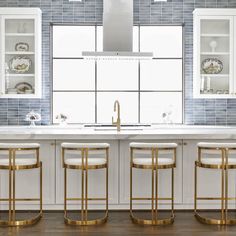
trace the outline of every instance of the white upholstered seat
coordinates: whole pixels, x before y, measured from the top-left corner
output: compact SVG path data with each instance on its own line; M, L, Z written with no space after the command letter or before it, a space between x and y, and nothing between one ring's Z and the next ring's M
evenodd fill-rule
M64 148L107 148L111 146L107 143L63 143L60 145Z
M40 144L36 143L0 143L0 165L5 166L9 166L9 153L7 150L3 151L3 150L1 152L1 149L15 149L27 148L32 149L41 147L40 146ZM32 150L28 151L27 150L25 151L16 151L15 164L16 165L32 165L37 164L36 151ZM13 159L11 164L13 165Z
M152 165L152 152L150 151L135 151L134 154L133 159L133 163L137 165ZM155 148L159 149L164 148L176 148L178 144L174 143L143 143L133 142L129 144L131 148L137 148L148 149ZM165 152L164 150L164 153L163 152L159 152L158 159L158 165L167 165L174 164L173 151ZM169 154L168 157L165 157L161 156L161 154ZM154 164L156 164L156 158L154 158ZM141 157L139 156L142 155Z
M93 151L89 151L88 154L88 166L93 165L102 165L107 163L106 156L106 152L101 150L97 150ZM62 148L69 148L67 149L73 148L77 149L86 148L91 149L89 148L95 149L99 148L104 149L104 148L108 148L111 146L107 143L63 143L61 144ZM68 156L67 158L65 155L65 164L70 165L77 165L81 166L82 164L82 160L81 153L71 151L67 151L66 154L73 154L73 157ZM84 158L84 165L86 165L86 158Z
M27 148L39 148L40 146L40 144L36 143L0 143L0 150L1 148L4 149L12 149Z
M133 163L139 165L152 165L152 158L147 157L145 158L133 158ZM174 160L173 158L169 158L165 157L167 158L158 158L158 165L165 165L174 164ZM155 157L154 159L154 165L156 162Z
M37 162L36 158L16 158L15 161L15 165L33 165L37 163ZM9 159L4 158L0 158L0 165L5 166L9 166ZM13 161L12 164L13 166Z
M220 157L214 157L216 158L212 157L203 157L205 158L201 158L201 163L205 164L220 165L222 164L222 158ZM231 165L236 165L236 158L228 158L228 164Z
M106 158L88 158L88 163L89 167L91 165L101 165L106 164ZM82 158L66 158L65 160L65 164L70 165L82 165ZM84 165L86 165L85 159L84 161Z
M135 148L176 148L177 146L177 144L175 143L142 143L132 142L131 144L130 142L130 147Z
M215 143L201 142L197 144L198 147L203 148L236 148L236 143Z

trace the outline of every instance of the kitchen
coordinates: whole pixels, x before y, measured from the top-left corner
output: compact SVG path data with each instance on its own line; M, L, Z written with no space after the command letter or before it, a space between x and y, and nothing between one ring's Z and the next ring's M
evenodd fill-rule
M82 232L85 226L88 233L101 230L105 234L163 234L170 231L175 235L198 231L209 233L219 232L217 227L201 223L225 225L234 224L235 192L234 153L236 134L234 64L235 47L234 40L236 13L236 1L150 0L134 1L95 0L15 1L8 0L0 2L1 26L1 52L0 139L0 195L3 226L18 226L33 223L31 227L3 228L3 232L24 233L36 229L35 234L57 233L59 227L63 232ZM36 162L18 167L18 163L27 163L34 158ZM226 234L233 234L234 227L229 227ZM156 225L142 228L138 224ZM159 166L154 163L161 161L165 164ZM194 167L198 169L198 176L194 174ZM115 222L124 221L125 227ZM34 217L40 207L39 216ZM96 160L99 164L90 165ZM24 170L29 168L43 170ZM130 212L131 205L134 213Z

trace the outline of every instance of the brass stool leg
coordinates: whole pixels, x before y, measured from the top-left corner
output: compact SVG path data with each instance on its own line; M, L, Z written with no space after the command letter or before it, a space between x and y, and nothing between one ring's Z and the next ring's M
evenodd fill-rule
M225 150L225 163L226 161L225 165L226 163L225 168L225 223L227 223L228 219L228 150Z
M11 169L12 165L12 152L13 151L9 150L9 222L13 221L12 220L12 167Z
M42 208L42 201L43 197L42 186L43 182L42 177L43 173L41 172L43 171L42 168L42 162L40 162L40 213L42 214L43 209Z
M172 187L171 198L172 198L171 202L172 216L174 216L174 169L173 167L171 171L172 173L171 172L172 178Z
M221 220L223 223L225 219L224 210L224 206L225 190L225 175L224 170L225 162L224 164L225 159L224 152L222 149L223 160L222 162L221 177Z
M155 167L155 176L156 174L155 183L156 183L155 186L155 224L157 224L157 218L158 210L157 212L158 208L158 151L156 148L155 153L155 160L156 158Z
M67 217L67 169L68 168L64 167L64 217Z
M132 170L133 156L133 150L131 147L130 152L130 157L131 155L130 164L130 215L132 218L132 201L133 197L132 194L132 190L133 186L131 185L133 185L132 180Z
M194 176L194 210L196 216L197 210L197 164L195 161Z

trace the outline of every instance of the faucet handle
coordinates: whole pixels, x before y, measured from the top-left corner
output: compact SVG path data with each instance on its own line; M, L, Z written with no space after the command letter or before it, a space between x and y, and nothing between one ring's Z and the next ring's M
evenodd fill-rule
M112 118L112 124L115 124L113 115Z

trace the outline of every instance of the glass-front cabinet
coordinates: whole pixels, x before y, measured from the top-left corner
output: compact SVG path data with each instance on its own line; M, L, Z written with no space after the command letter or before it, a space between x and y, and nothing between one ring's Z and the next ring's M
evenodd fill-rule
M1 32L1 82L0 86L1 92L1 97L12 98L41 98L41 10L36 8L0 8Z
M236 55L235 51L236 43L234 39L234 34L236 34L236 10L230 9L196 9L194 12L194 39L193 43L194 49L194 53L193 60L194 58L193 77L194 77L193 94L194 98L227 98L236 97Z

